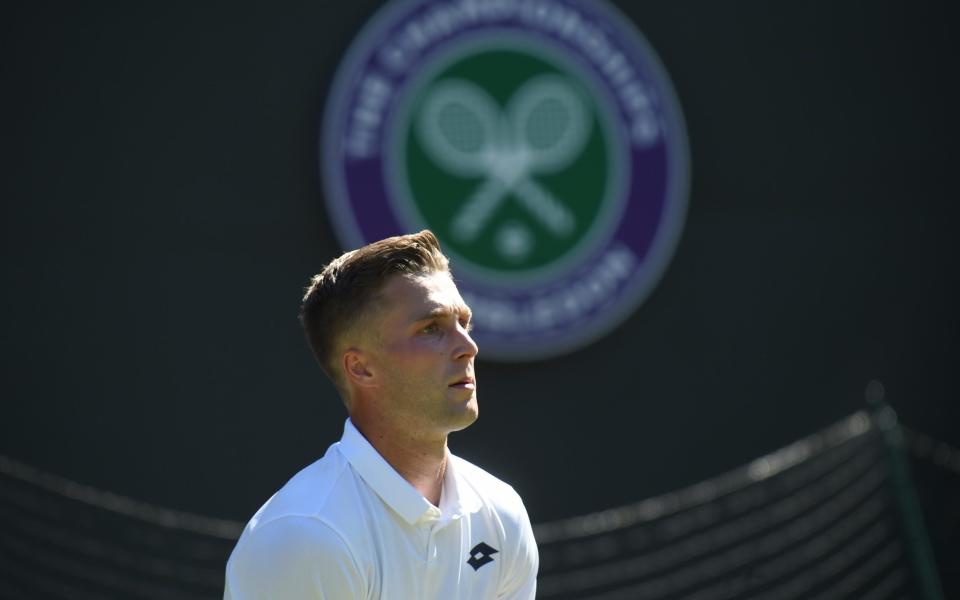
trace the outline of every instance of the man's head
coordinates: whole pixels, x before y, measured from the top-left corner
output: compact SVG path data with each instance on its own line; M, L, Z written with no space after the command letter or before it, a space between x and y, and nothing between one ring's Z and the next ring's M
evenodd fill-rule
M351 396L358 391L383 399L379 410L407 412L394 415L399 419L416 420L412 427L439 421L471 421L476 418L475 384L473 362L477 349L469 335L470 313L452 281L447 258L442 254L436 237L428 230L415 234L388 238L347 253L329 263L312 281L303 300L301 319L313 352L351 410Z

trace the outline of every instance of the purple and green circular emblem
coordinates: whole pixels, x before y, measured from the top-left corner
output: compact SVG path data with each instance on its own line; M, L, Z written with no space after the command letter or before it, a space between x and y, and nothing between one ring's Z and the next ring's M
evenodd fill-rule
M683 120L669 80L651 48L628 20L600 0L396 0L380 10L354 41L338 71L328 101L322 133L322 169L328 206L336 233L344 247L352 248L393 235L429 228L437 234L450 258L460 291L474 311L474 336L485 357L510 361L535 360L566 353L596 340L627 318L653 289L670 259L682 229L688 194L688 149Z

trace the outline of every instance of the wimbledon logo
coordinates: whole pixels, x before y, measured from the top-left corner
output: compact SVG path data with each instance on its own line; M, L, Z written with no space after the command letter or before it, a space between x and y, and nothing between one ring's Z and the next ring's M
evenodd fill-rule
M322 166L328 205L336 232L344 246L351 248L388 236L428 228L436 232L451 259L459 288L475 312L475 337L485 358L531 360L562 354L592 342L626 319L652 290L667 265L679 237L686 208L688 162L686 137L679 109L665 72L639 33L613 9L599 0L411 0L391 2L374 17L351 47L335 78L323 124Z

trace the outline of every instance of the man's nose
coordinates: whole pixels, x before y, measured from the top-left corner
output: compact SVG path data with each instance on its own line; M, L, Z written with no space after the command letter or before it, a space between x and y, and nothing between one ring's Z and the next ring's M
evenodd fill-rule
M478 354L478 347L467 329L457 323L457 343L455 351L455 358L474 357Z

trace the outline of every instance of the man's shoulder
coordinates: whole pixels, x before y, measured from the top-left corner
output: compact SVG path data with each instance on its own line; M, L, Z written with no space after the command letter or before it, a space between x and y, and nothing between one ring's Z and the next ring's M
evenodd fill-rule
M458 477L471 487L478 496L483 500L485 505L500 512L517 513L526 513L525 509L521 498L513 486L490 473L484 469L460 457L451 455Z
M331 525L338 521L338 515L349 509L353 501L350 465L335 444L328 449L323 457L299 471L266 502L251 519L247 526L247 532L253 532L263 528L274 521L293 519L312 519Z
M350 474L346 462L332 446L325 456L300 471L264 504L250 520L228 559L226 570L225 598L298 597L325 597L342 598L365 597L365 563L362 559L364 546L363 537L357 533L361 526L343 518L347 506L356 502L351 493Z
M453 457L458 482L470 486L481 499L483 505L478 514L483 514L483 521L494 528L492 532L498 543L493 543L505 564L499 589L500 597L519 598L534 598L539 561L537 546L528 514L521 498L513 487L485 470L463 459Z

